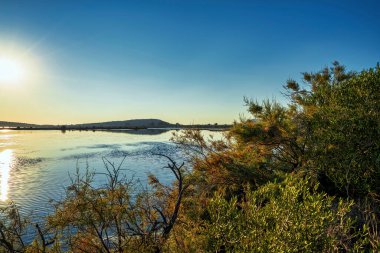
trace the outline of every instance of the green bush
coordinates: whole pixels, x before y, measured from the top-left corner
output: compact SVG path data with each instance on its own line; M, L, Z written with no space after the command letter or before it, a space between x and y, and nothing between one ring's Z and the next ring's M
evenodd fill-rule
M318 184L312 184L309 178L302 178L290 176L280 183L269 183L254 191L246 188L244 201L238 201L236 197L229 201L225 200L220 193L211 200L208 210L210 214L210 222L205 232L208 239L208 250L215 252L319 252L354 251L362 251L365 243L366 228L360 229L355 228L355 221L349 216L353 202L330 197L323 193L318 192Z

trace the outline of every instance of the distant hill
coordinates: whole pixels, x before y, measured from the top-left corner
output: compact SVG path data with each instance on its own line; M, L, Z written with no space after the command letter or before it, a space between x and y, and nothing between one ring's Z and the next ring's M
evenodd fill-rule
M210 129L228 129L231 125L223 124L225 125L211 124L200 124L192 125L172 124L168 122L158 119L131 119L133 120L115 121L104 122L94 123L76 124L68 125L42 125L25 123L0 121L0 128L14 128L42 130L45 129L77 130L102 129L133 129L156 128L187 128Z
M172 126L173 125L165 121L158 119L133 119L131 120L119 121L115 121L96 123L90 123L73 125L71 126L82 127L105 127L109 128L114 127L137 128L163 128Z
M29 127L41 127L41 125L32 124L26 123L14 122L0 121L0 127L24 127L22 128Z
M133 120L115 121L95 123L76 124L70 125L66 125L66 127L73 128L164 128L173 126L172 124L162 120L158 119L131 119ZM23 128L57 128L62 126L54 125L42 125L25 123L15 122L0 121L0 127L10 128L14 128L18 127Z

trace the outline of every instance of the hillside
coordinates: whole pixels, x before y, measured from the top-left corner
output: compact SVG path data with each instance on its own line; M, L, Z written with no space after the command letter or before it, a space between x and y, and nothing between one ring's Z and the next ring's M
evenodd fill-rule
M74 125L71 126L80 127L105 127L109 128L113 127L140 128L160 128L169 127L173 125L165 121L158 119L131 119L133 120L117 121L104 122L96 123L90 123Z
M14 122L0 121L0 127L42 127L42 125L31 124L27 123Z
M173 125L165 121L158 119L131 119L133 120L116 121L93 123L67 125L67 127L72 128L162 128L169 127L173 126ZM24 123L16 122L0 121L0 127L9 128L14 128L18 127L23 128L57 128L62 126L56 125L43 125Z

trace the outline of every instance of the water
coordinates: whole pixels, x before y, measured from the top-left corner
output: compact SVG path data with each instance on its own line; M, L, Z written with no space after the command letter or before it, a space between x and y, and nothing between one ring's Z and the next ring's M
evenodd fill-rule
M163 183L170 183L174 178L169 169L162 169L168 162L163 158L151 154L158 153L169 155L179 162L183 159L175 145L169 141L173 131L156 130L152 131L145 130L137 131L81 131L68 131L64 133L57 131L28 131L0 130L0 204L9 201L14 201L20 208L22 214L33 214L39 216L46 216L52 209L49 199L59 200L64 196L65 188L70 182L70 175L74 175L78 166L83 172L87 166L92 170L103 173L105 170L102 158L105 157L116 164L120 163L123 157L127 157L122 167L127 170L128 176L133 176L140 179L144 182L148 173L154 173ZM98 178L96 184L104 184L103 178Z

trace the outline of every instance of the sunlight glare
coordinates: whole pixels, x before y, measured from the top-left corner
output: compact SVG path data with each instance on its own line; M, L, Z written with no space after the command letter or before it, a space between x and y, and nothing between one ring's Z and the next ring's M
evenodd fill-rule
M1 177L0 186L0 201L6 201L8 198L8 185L10 169L12 164L13 156L13 151L8 149L0 153L0 173Z
M23 80L25 76L25 69L23 65L18 61L14 59L2 57L0 57L0 84L8 84L17 83Z

